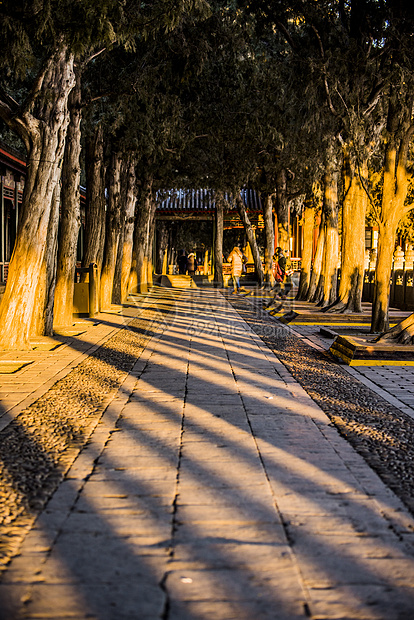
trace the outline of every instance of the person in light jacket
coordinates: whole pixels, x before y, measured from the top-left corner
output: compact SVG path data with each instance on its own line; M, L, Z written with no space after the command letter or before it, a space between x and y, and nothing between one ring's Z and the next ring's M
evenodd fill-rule
M241 291L240 286L240 277L242 273L244 260L244 256L239 247L235 246L228 257L228 260L231 264L231 272L233 284L233 289L232 294L235 294Z
M187 257L187 269L188 275L193 276L195 273L197 269L197 261L196 256L194 252L191 252Z

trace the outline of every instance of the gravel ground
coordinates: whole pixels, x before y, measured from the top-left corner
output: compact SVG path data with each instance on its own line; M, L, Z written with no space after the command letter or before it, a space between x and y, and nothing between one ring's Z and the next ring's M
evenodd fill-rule
M252 302L239 298L228 298L231 304L263 341L275 354L311 397L328 416L339 431L363 457L366 461L405 504L414 515L414 420L386 401L341 368L328 352L318 352L288 330L282 327L260 307L261 301Z
M162 316L156 308L144 310L140 317L118 332L64 378L58 382L42 397L25 410L0 433L0 577L12 557L16 554L26 532L30 529L36 516L40 512L87 441L103 413L109 398L114 394L153 334L161 329Z

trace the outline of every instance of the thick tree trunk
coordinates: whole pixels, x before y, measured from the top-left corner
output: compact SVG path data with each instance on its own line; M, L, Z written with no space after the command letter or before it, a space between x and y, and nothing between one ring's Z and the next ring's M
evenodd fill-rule
M246 208L239 191L236 195L236 203L239 216L243 224L250 247L252 252L255 269L259 286L262 286L264 277L260 255L256 240L255 234L247 214Z
M408 187L408 176L404 166L404 170L397 170L404 165L397 162L398 156L397 149L390 146L387 149L380 217L376 267L374 285L374 300L372 307L371 332L375 333L388 331L389 323L388 317L390 281L392 266L392 258L394 249L396 232L399 221L406 211L403 207ZM395 169L399 172L399 183L395 181Z
M69 120L68 105L68 97L74 85L73 55L68 54L66 47L62 47L50 59L38 82L38 87L30 112L24 111L20 120L22 131L28 150L28 161L26 181L16 243L10 263L8 279L4 295L0 307L0 323L2 327L0 338L0 349L23 349L28 347L36 291L41 271L55 188L60 178L60 170L64 149L66 133ZM17 121L12 119L10 126L16 130Z
M323 279L322 272L322 268L325 244L325 220L323 212L322 214L319 231L319 232L313 264L310 282L307 295L306 300L314 303L316 300L319 282Z
M135 158L131 153L122 165L121 176L121 195L120 208L121 212L120 223L120 233L114 279L113 292L113 303L117 304L121 304L125 302L127 297L127 287L132 257L132 248L136 195Z
M398 221L395 217L379 223L379 231L376 266L374 284L374 297L372 307L372 312L371 333L385 332L389 327L389 319L388 315L389 303L390 282L392 267L393 254L395 243L395 238Z
M176 232L177 234L176 226L176 222L171 222L169 229L169 239L168 243L167 262L167 273L170 265L175 265L176 263L177 252L175 248Z
M31 336L39 336L44 335L49 336L53 336L53 313L56 278L58 239L60 193L60 186L56 185L53 198L52 209L48 227L45 252L42 263L39 280L35 296L36 302L33 312L30 332Z
M327 312L362 312L362 306L361 302L364 273L365 233L365 219L368 200L367 195L362 185L359 174L351 164L347 156L345 162L345 195L342 212L342 240L341 263L341 276L339 284L338 298ZM360 169L363 176L367 179L367 164Z
M70 325L73 321L73 307L74 281L77 253L77 244L80 226L80 181L81 169L80 164L81 142L81 80L80 71L75 70L76 78L76 84L69 97L70 121L68 128L62 172L61 207L61 215L57 267L57 274L54 305L54 327Z
M302 230L303 238L303 245L301 261L301 267L300 280L298 290L296 297L297 300L306 300L308 292L310 286L312 265L313 243L314 221L315 216L314 213L314 207L305 202L303 217L303 226Z
M218 192L217 191L215 203L216 207L215 214L215 225L214 248L214 286L219 288L223 287L223 242L224 220L224 206L222 193Z
M289 246L290 233L289 228L289 208L287 190L287 174L285 169L283 169L278 172L276 179L276 209L277 215L278 237L278 246L285 251L289 251L290 247Z
M329 150L324 178L324 199L323 208L325 216L325 248L323 266L323 295L319 305L324 308L331 305L335 300L337 296L337 284L339 253L338 214L339 207L338 204L338 176L339 176L337 160L332 148Z
M112 304L122 304L121 283L121 273L123 253L124 238L124 234L125 214L121 208L120 227L120 231L118 243L117 253L115 266L113 283L112 300Z
M150 216L148 230L148 235L146 245L146 250L145 252L147 268L147 286L148 288L153 286L154 261L153 260L154 237L155 233L155 214L156 206L153 192L151 196L152 203L150 211Z
M85 225L85 242L84 253L82 263L82 267L89 267L90 263L96 263L98 267L98 279L99 279L102 266L103 253L105 237L106 211L105 198L105 173L104 152L103 129L101 124L98 124L92 137L87 137L85 147L86 175L86 202ZM88 274L84 273L81 278L82 283L88 281Z
M136 170L135 172L136 160L134 156L129 163L129 171L127 183L126 208L124 229L123 248L123 253L121 267L121 303L125 303L128 295L128 282L131 269L133 246L133 238L136 215L137 196L136 187Z
M168 250L169 232L166 222L160 221L157 228L157 263L156 267L157 273L162 274L167 273L166 260L166 254Z
M120 180L120 196L119 201L120 219L119 228L120 228L116 260L113 283L112 299L112 303L117 304L122 304L121 283L121 273L125 230L126 208L127 174L128 166L128 160L123 160L121 165Z
M120 207L119 203L120 195L120 175L122 159L121 153L115 151L111 156L111 161L109 173L108 192L108 202L106 226L105 248L100 281L100 310L104 311L111 308L112 303L112 298L115 268L120 232Z
M387 124L388 133L384 159L383 187L381 201L381 210L378 218L379 232L376 268L374 286L374 300L372 307L371 332L385 332L389 326L388 316L390 279L396 231L400 219L413 207L405 204L411 176L408 172L407 167L408 152L414 129L414 124L412 120L413 94L409 95L406 105L402 105L402 99L391 91Z
M132 293L146 293L148 290L148 269L146 252L147 252L150 229L155 213L155 203L152 197L152 192L153 178L149 175L143 184L140 197L134 232L133 250L131 267L128 286L128 292Z
M273 204L274 196L270 194L265 197L263 208L263 213L265 236L266 243L265 248L265 258L264 281L270 287L272 287L274 283L273 270L274 238L275 238L273 220Z
M317 305L321 305L323 300L324 288L325 284L324 269L326 250L326 229L325 227L324 236L325 241L323 247L322 262L321 262L319 278L317 282L315 291L313 297L311 301Z

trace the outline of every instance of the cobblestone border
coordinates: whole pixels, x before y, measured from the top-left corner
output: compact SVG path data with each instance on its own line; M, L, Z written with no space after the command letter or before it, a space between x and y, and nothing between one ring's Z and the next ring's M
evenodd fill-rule
M167 316L164 308L161 314L155 303L146 306L137 318L120 327L116 333L93 351L63 378L57 381L45 394L24 410L0 432L0 576L17 553L25 536L32 526L37 516L55 491L76 458L87 443L104 412L153 336L164 330Z
M343 369L333 359L328 352L315 349L285 326L280 330L281 324L261 308L260 301L254 302L239 298L227 298L232 306L277 357L311 397L328 416L337 429L376 472L387 486L401 499L414 516L414 420Z

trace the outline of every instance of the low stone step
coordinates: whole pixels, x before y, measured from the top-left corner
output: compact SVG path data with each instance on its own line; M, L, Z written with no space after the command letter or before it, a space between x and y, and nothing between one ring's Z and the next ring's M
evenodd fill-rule
M398 345L373 342L372 335L369 336L353 337L338 335L329 350L331 354L340 359L347 364L351 366L374 365L414 365L414 345Z
M163 275L161 279L161 285L165 287L172 288L197 288L197 284L191 276L181 275Z

